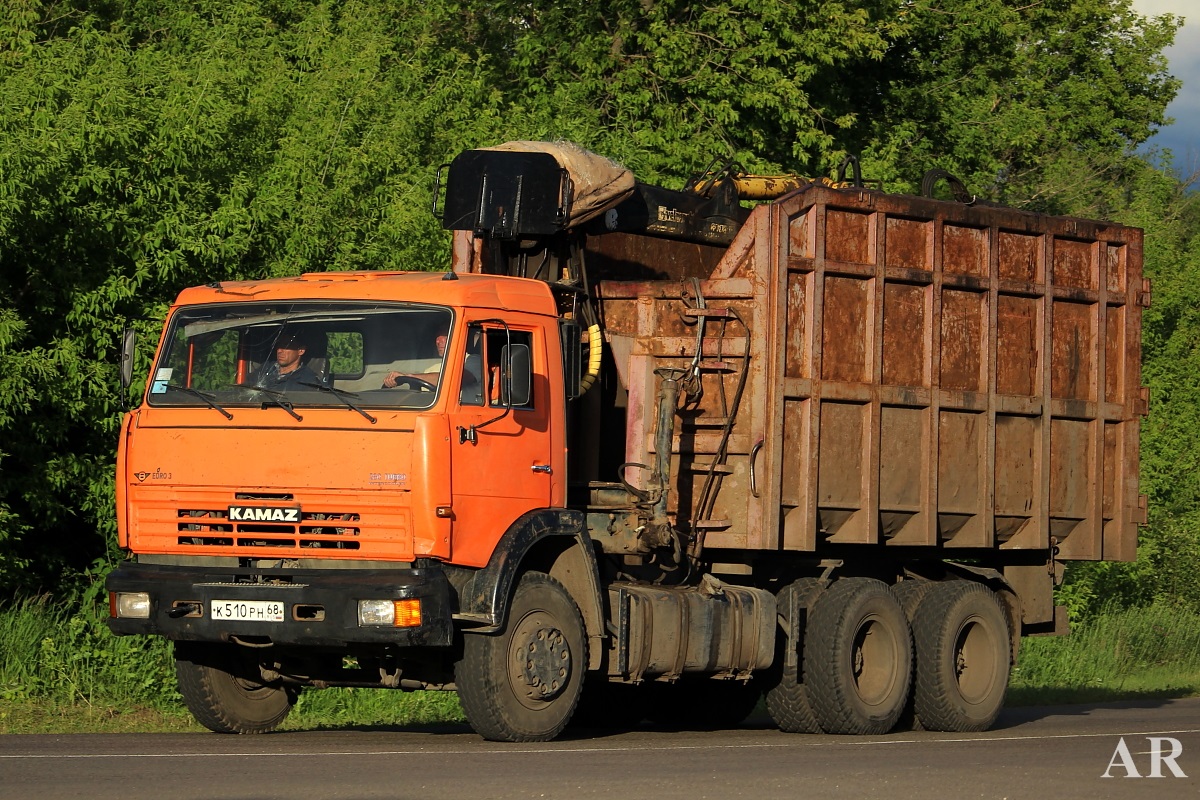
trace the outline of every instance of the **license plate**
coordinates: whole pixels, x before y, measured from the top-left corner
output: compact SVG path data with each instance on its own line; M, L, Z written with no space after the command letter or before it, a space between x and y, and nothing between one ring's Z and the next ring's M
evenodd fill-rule
M211 618L217 620L280 622L284 621L285 604L277 601L214 600L213 600L210 603Z

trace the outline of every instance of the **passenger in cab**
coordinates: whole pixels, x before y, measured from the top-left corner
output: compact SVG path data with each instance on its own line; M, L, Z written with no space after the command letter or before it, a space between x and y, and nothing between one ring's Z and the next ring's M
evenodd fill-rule
M413 372L391 371L384 378L382 384L383 388L394 388L398 386L406 386L410 388L421 388L421 384L425 384L435 389L439 383L442 372L442 366L448 339L448 331L443 330L435 336L434 343L437 354L437 358L435 362L427 366L423 371Z

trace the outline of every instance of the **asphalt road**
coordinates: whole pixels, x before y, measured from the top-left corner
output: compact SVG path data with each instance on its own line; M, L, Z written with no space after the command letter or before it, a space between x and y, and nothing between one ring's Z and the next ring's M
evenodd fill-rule
M1094 799L1200 797L1200 699L1006 710L993 730L982 734L895 733L881 737L844 737L782 734L757 717L738 729L713 732L678 731L644 728L616 734L584 730L550 744L512 745L485 742L462 726L433 729L355 729L242 737L201 734L81 735L13 735L0 737L0 798L27 800L118 798L125 800L312 798L431 800L470 798L631 798L638 800L722 798L922 798ZM1159 760L1160 777L1127 777L1131 771L1149 776L1155 746L1163 756L1175 755L1174 761ZM1172 764L1187 777L1175 777Z

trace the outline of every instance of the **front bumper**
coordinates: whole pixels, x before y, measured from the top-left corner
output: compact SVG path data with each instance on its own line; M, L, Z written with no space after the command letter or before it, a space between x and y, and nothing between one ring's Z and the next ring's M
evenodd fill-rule
M449 646L453 639L453 592L442 570L435 565L421 568L368 570L324 569L317 570L147 565L125 561L107 577L106 587L109 592L146 592L150 598L149 618L109 618L108 625L116 635L155 634L174 640L341 647L359 644L387 644L399 646ZM358 621L359 599L414 599L421 600L421 625L413 627L361 626ZM212 619L210 612L212 600L279 602L285 606L283 621L241 621Z

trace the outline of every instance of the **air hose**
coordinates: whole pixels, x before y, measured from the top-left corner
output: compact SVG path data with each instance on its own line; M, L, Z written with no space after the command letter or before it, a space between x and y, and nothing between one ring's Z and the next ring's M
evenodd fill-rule
M587 369L580 382L579 395L581 396L587 392L594 383L600 371L602 352L603 340L599 324L591 324L588 329L589 359Z

